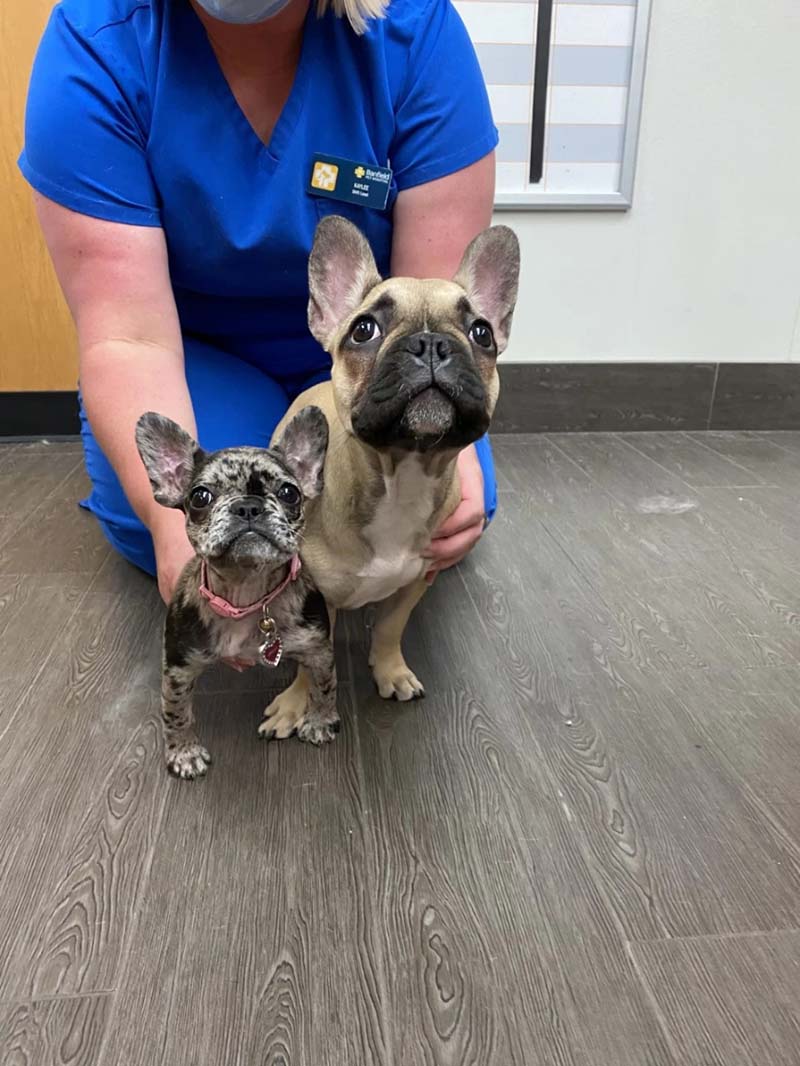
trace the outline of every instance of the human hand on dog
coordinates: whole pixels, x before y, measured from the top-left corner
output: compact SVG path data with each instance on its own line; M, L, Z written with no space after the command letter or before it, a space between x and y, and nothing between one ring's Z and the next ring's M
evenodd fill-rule
M462 498L456 510L438 530L424 556L433 562L426 574L426 580L429 585L433 583L439 571L452 567L462 560L472 549L481 537L485 527L485 512L483 475L474 445L460 452L458 466Z
M163 600L168 605L172 598L178 580L185 566L195 553L186 534L185 524L182 513L166 512L165 516L159 518L159 522L153 524L152 533L156 558L158 586ZM256 664L251 661L236 657L221 659L224 664L238 672L242 672Z
M162 509L149 523L152 536L156 560L158 587L162 598L167 605L170 603L178 580L184 568L195 553L187 537L183 512Z

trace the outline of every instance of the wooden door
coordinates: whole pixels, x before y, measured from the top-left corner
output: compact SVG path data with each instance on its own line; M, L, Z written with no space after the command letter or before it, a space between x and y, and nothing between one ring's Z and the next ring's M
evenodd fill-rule
M0 0L0 193L3 199L0 214L0 391L75 390L78 377L74 329L34 214L31 191L16 167L22 145L25 101L32 62L38 42L53 5L52 0Z

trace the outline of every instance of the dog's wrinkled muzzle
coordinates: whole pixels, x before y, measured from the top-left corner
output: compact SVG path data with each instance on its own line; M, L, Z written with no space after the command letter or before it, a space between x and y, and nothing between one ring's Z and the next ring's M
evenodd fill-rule
M268 506L265 498L253 495L241 495L227 501L213 515L203 538L203 552L219 564L248 568L281 564L297 550L297 538L279 511Z
M482 436L489 424L486 390L470 356L453 337L444 334L423 332L406 336L379 362L359 404L353 412L352 423L355 435L376 447L396 446L420 449L463 447Z

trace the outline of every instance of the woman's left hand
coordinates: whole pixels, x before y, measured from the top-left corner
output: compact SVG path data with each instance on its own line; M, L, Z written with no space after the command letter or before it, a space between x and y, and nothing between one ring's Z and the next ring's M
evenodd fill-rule
M427 584L432 584L438 572L456 565L470 552L480 538L485 528L484 482L480 464L474 445L461 452L457 461L461 487L462 500L454 512L435 534L430 546L423 556L431 560L431 566L426 575Z

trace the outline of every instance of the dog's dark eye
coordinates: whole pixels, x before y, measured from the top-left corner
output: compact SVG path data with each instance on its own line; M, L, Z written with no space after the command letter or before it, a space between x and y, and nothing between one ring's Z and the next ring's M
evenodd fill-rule
M197 510L203 510L210 506L213 500L213 495L210 490L201 486L193 489L189 497L191 506Z
M350 336L351 341L356 344L363 344L376 339L381 335L380 328L376 320L370 316L361 316L355 323L351 331Z
M301 501L301 494L297 487L290 483L284 483L279 488L276 494L279 501L283 504L291 508L296 508Z
M493 333L488 323L482 320L477 320L472 326L470 330L469 337L474 343L480 347L488 349L492 347L494 343Z

